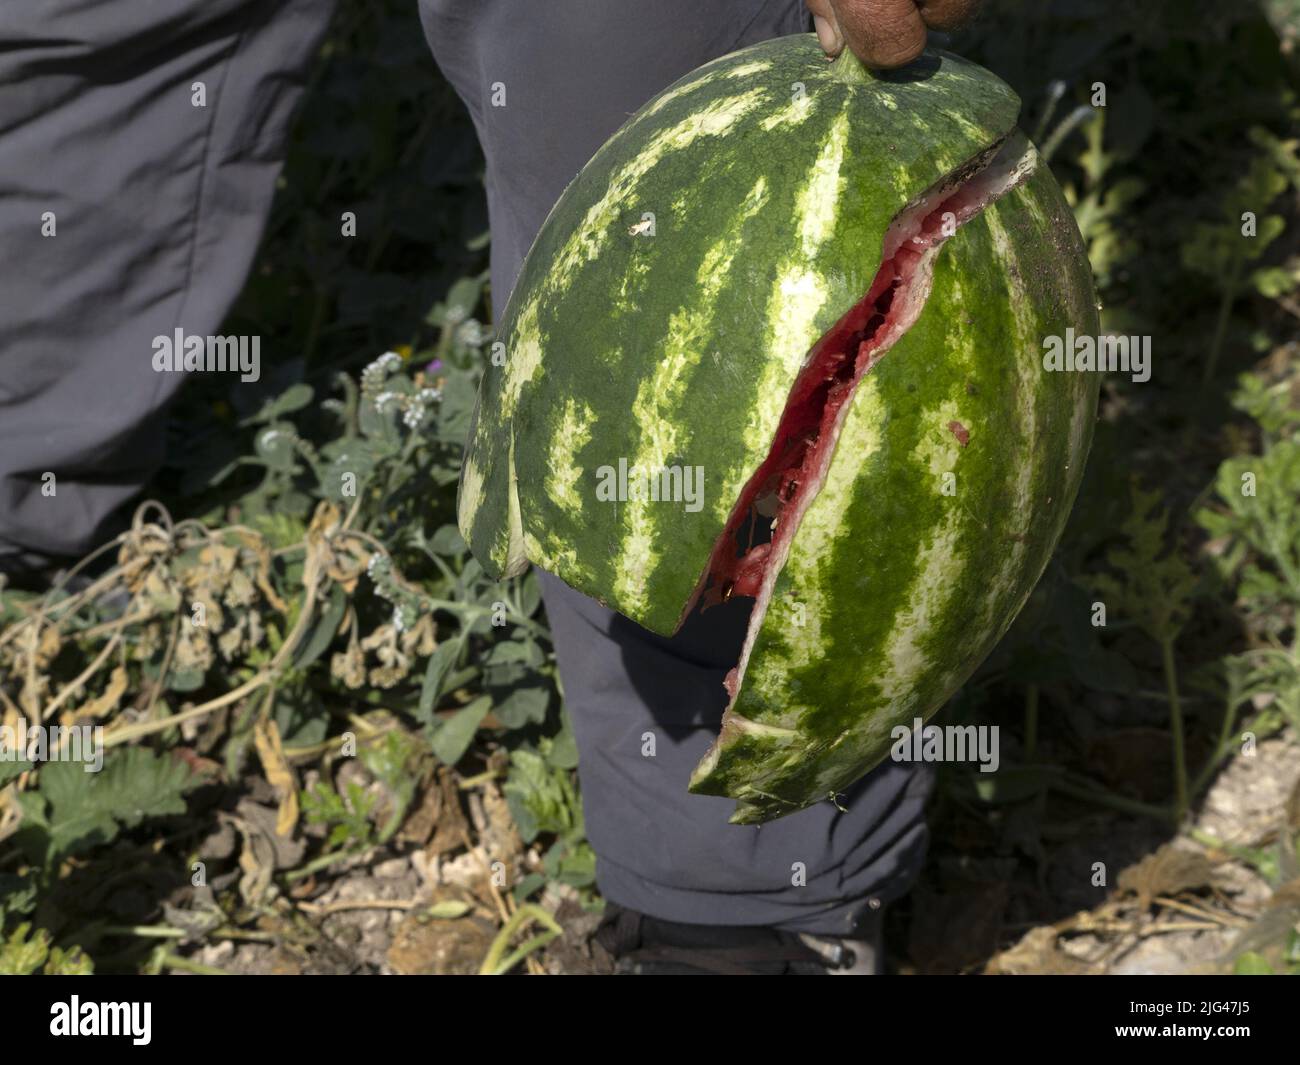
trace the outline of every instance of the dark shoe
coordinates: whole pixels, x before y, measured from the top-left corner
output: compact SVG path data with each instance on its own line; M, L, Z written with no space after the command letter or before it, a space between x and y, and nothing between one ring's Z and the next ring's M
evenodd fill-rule
M594 939L615 959L616 973L638 975L792 975L871 974L879 970L880 950L868 940L859 941L801 934L770 927L721 926L686 924L662 920L609 902Z

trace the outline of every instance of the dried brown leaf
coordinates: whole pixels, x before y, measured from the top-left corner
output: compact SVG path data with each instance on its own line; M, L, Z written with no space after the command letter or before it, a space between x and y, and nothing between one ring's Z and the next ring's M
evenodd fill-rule
M1203 852L1184 849L1169 843L1121 872L1117 881L1120 891L1136 894L1139 908L1144 910L1149 908L1154 898L1161 895L1176 895L1181 892L1195 890L1212 884L1213 864Z
M1082 974L1089 971L1088 964L1058 949L1058 934L1050 925L1032 929L1017 944L993 957L984 970L986 975L1007 975Z
M280 799L275 832L281 836L288 836L296 825L299 815L298 792L296 777L284 754L279 729L273 720L259 720L254 727L254 742L268 780L276 790Z
M128 687L128 674L123 666L119 665L114 668L104 692L98 697L83 705L74 712L69 713L64 717L87 717L97 719L115 711Z

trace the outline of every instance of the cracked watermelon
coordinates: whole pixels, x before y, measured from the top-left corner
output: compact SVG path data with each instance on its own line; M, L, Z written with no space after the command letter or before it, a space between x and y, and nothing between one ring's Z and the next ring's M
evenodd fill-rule
M702 67L649 102L595 155L558 201L531 250L500 322L496 354L486 369L460 479L459 527L489 575L516 575L532 562L652 631L670 635L687 615L740 595L754 601L744 651L725 683L729 701L719 736L688 782L692 791L735 798L734 822L759 823L831 799L888 755L891 729L935 712L986 656L1022 607L1057 542L1079 485L1095 415L1096 375L1046 372L1041 355L1045 336L1098 331L1090 270L1072 214L1051 174L1016 127L1020 101L1004 83L977 65L935 50L901 72L873 76L850 53L828 63L811 35L765 42ZM701 474L702 490L692 505L675 495L671 472ZM646 473L610 498L611 469Z

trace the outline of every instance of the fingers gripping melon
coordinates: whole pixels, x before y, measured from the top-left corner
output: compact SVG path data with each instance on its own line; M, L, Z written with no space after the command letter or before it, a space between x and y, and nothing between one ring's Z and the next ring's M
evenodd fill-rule
M1071 213L1050 173L1017 129L1018 97L989 71L939 51L897 74L874 77L850 55L827 63L810 35L763 43L700 68L647 104L594 157L557 203L531 250L497 332L502 345L486 371L462 471L458 518L465 538L489 574L518 574L532 561L647 628L669 635L689 613L737 595L755 599L746 645L726 684L730 699L719 737L692 777L691 790L736 798L735 822L758 823L834 796L887 756L893 726L932 714L976 668L1010 624L1042 572L1077 493L1098 396L1095 375L1045 372L1040 358L1046 335L1097 333L1090 269Z

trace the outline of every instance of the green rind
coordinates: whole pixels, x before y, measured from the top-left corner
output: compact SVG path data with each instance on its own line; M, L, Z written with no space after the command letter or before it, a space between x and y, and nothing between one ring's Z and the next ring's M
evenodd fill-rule
M961 228L938 252L932 292L919 320L866 376L854 397L825 483L803 518L753 648L741 689L718 741L692 778L692 791L737 797L735 822L755 823L788 813L837 793L888 755L892 728L932 714L976 668L1008 627L1038 579L1059 537L1080 482L1094 421L1098 376L1047 372L1042 365L1043 337L1074 331L1096 335L1097 317L1087 259L1068 207L1049 171L1041 166L1032 178ZM948 423L959 422L970 434L964 447ZM944 494L944 473L956 475L952 495Z
M465 462L474 484L462 484L460 522L463 535L489 573L517 572L527 558L655 632L673 632L743 484L766 454L788 393L809 347L865 293L876 270L885 228L904 204L988 148L1013 128L1020 103L1011 90L987 71L945 53L928 54L935 70L926 78L844 79L824 60L813 36L768 41L703 67L649 103L592 159L553 210L526 261L498 332L508 349L504 367L486 376ZM631 463L703 467L705 499L698 513L673 503L597 500L597 469ZM655 214L655 235L630 233L645 211Z
M512 575L520 568L512 558L511 514L512 468L510 457L512 434L509 426L500 419L501 368L490 361L485 370L477 404L471 416L467 438L474 443L466 449L458 491L458 524L472 553L492 579Z

